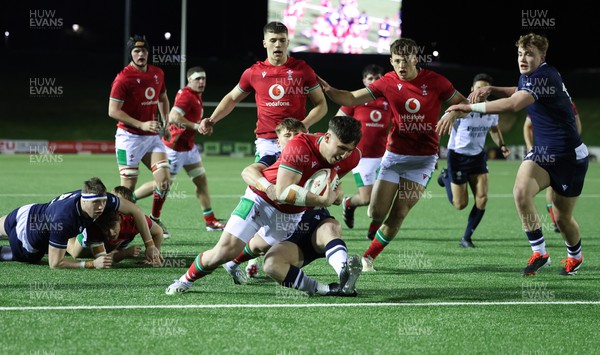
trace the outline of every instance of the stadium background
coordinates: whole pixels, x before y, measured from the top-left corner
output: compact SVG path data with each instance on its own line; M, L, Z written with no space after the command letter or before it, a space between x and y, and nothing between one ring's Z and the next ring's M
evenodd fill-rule
M113 0L92 4L70 0L62 2L25 1L11 4L11 10L1 13L2 31L9 31L10 35L4 37L0 58L3 82L0 92L4 106L5 119L0 120L0 139L114 140L115 121L107 116L107 105L111 82L123 66L124 1ZM475 1L434 3L408 0L402 3L402 24L403 36L415 39L427 51L438 50L441 55L427 66L448 77L462 93L467 94L474 74L484 71L493 75L498 85L515 85L518 75L514 42L519 35L532 30L546 34L550 40L548 62L560 69L570 93L577 103L583 122L583 139L589 146L600 145L600 107L598 82L600 65L588 46L591 38L595 38L594 14L585 10L586 5L574 6L578 1L553 5L543 2L531 2L526 5L505 3L493 10L481 10ZM216 102L236 84L243 70L256 61L266 57L262 42L262 27L267 21L268 6L266 0L241 2L188 1L188 33L186 66L201 65L208 71L207 89L203 96L205 103ZM132 0L131 33L145 34L156 51L180 53L180 1L169 2ZM299 53L292 56L307 60L317 73L339 88L355 89L361 86L360 73L365 64L376 63L390 70L388 55L358 55ZM213 141L253 142L256 109L239 107L222 123L211 137L198 137L196 142ZM522 145L521 125L525 113L504 116L501 125L508 145ZM172 104L179 85L179 63L162 61L159 65L165 72L169 97ZM523 26L525 11L540 11L538 18L549 20L555 25L545 28L528 28ZM48 80L46 86L61 87L61 94L51 98L31 95L31 85L40 85L39 80ZM33 28L30 21L44 10L53 11L46 19L63 20L60 28L43 27ZM71 28L72 23L78 23L82 30L75 34ZM336 112L337 106L330 101L329 116ZM205 116L209 115L215 107L205 106ZM163 35L168 31L173 35L168 42ZM315 130L324 128L327 120L323 120ZM251 104L254 98L248 98L245 103Z

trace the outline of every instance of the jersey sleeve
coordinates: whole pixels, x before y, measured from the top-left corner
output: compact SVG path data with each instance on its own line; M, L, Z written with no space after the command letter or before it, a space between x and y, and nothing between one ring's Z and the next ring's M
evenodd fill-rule
M258 162L256 162L262 164L267 167L268 167L274 164L277 160L279 156L279 154L275 154L271 155L266 155L260 158Z
M320 85L317 79L316 73L314 71L308 64L304 63L303 70L305 79L305 83L308 88L309 92L319 87Z
M159 92L160 94L164 94L166 91L166 84L164 78L164 71L161 69L157 67L156 67L159 73L160 77L161 81L160 79L161 84Z
M444 101L448 101L449 100L456 95L457 91L454 87L452 83L445 77L439 74L438 78L439 96L440 100Z
M340 109L342 112L348 116L353 116L354 114L354 107L352 106L341 106Z
M194 103L194 102L190 95L186 95L184 91L180 91L176 97L173 107L175 109L183 116L187 115L185 114L189 112L190 112L191 108Z
M575 115L578 115L579 114L576 106L574 102L575 101L571 101L573 110Z
M79 234L79 230L77 229L70 223L65 220L58 220L50 223L49 231L49 245L59 249L67 249L68 239L75 237Z
M110 95L110 99L118 102L123 103L124 102L127 95L127 92L125 83L117 76L113 82L111 89Z
M313 155L306 141L297 136L290 140L282 152L280 158L280 167L297 173L302 174L305 168L311 159L312 155Z
M105 208L106 209L108 210L119 211L120 207L120 201L119 197L116 196L111 193L106 193L107 197L107 202Z
M252 72L253 72L252 68L247 68L243 73L238 84L238 89L239 89L243 92L248 93L252 91L253 89L252 82L251 84Z
M367 90L370 92L373 99L376 99L380 97L384 97L384 93L387 85L389 85L385 82L389 79L385 76L381 78L376 80L370 84L368 85Z
M104 240L104 236L102 232L98 226L93 223L87 227L86 230L86 236L87 234L86 241L87 245L102 243Z

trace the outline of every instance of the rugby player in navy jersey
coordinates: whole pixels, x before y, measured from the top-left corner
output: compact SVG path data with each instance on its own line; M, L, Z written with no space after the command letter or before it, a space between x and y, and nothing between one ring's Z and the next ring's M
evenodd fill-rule
M89 261L65 258L66 250L69 239L82 232L84 228L90 225L106 211L117 211L133 215L135 222L141 233L146 249L146 259L156 266L161 266L161 258L160 253L153 242L143 213L137 206L114 195L106 192L106 187L99 178L95 177L84 182L82 189L62 194L48 203L38 204L30 204L17 208L7 215L0 218L0 235L9 237L10 246L0 247L0 261L16 261L32 263L37 263L47 254L50 268L109 268L112 264L112 257L108 254Z
M451 105L446 112L457 111L487 113L515 112L525 109L530 117L534 130L534 145L524 159L518 171L513 191L516 206L524 229L533 251L527 265L521 273L525 276L534 275L541 268L549 265L551 260L547 251L538 213L535 206L534 197L540 191L550 186L554 191L553 202L555 218L566 245L568 256L562 262L564 266L561 271L561 275L575 275L583 262L581 246L580 229L573 216L573 211L578 197L582 191L589 162L588 151L577 130L575 116L570 97L558 71L546 62L547 38L538 34L530 33L520 37L516 43L518 50L518 64L521 75L517 87L501 87L487 86L474 91L469 96L470 104ZM454 119L448 115L441 119L437 127L438 133L450 132ZM488 102L480 102L490 94L503 98Z

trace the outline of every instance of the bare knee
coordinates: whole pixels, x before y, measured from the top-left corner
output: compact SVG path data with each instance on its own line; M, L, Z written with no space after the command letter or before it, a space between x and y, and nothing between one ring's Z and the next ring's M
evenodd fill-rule
M370 204L368 208L368 214L372 219L377 221L381 221L386 217L387 211L385 211L379 206L375 206L374 204Z
M487 194L483 194L476 197L475 202L476 200L476 206L480 209L485 209L487 204L488 198Z
M526 206L529 198L527 192L525 188L517 184L515 184L513 188L513 193L515 204L520 208Z
M270 277L276 276L281 268L282 264L278 259L277 261L277 257L271 255L267 255L264 257L263 266L263 271Z
M461 210L465 209L467 207L468 203L468 201L462 200L453 200L453 205L456 209Z

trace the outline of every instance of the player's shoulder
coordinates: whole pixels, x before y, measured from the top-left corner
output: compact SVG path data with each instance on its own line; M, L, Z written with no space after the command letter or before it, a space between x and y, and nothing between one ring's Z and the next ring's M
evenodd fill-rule
M299 68L302 67L310 67L306 61L293 57L290 56L285 64L286 66L291 67Z
M160 67L148 64L147 68L147 73L153 73L157 74L164 75L164 72Z

